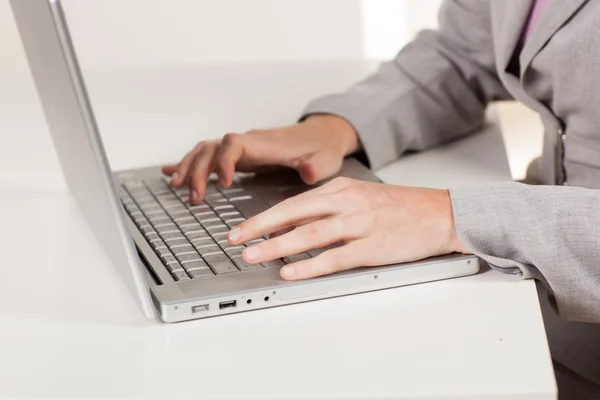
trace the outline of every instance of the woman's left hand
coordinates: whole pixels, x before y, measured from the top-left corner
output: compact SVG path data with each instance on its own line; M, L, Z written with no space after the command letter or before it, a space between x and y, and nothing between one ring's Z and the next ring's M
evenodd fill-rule
M329 274L362 266L379 266L413 261L454 252L468 252L460 242L455 229L449 192L444 190L402 187L358 181L346 178L338 178L322 186L287 200L256 216L249 219L230 231L228 238L232 244L241 244L272 233L292 228L289 232L247 248L242 255L248 263L259 263L316 249L339 243L343 245L326 251L316 257L286 265L281 270L281 276L288 280L305 279Z

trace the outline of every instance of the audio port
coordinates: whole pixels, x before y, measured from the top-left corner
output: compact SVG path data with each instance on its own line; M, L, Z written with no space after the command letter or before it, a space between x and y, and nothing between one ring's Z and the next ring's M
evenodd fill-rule
M252 303L252 299L248 299L246 302L248 305Z
M266 296L264 299L265 302L268 302L269 300L269 296Z

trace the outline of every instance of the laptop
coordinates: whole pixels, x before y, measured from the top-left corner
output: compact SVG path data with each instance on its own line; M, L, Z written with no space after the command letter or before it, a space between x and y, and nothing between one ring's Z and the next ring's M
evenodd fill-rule
M256 265L246 264L240 254L245 246L232 246L225 239L230 228L285 199L310 189L294 174L255 176L251 174L238 174L232 188L220 189L214 181L209 182L206 198L201 205L190 205L187 188L173 189L162 175L158 166L115 172L111 171L74 50L60 0L10 0L38 93L67 184L85 219L129 290L147 317L170 323L223 315L414 284L471 275L479 271L479 259L471 255L454 254L415 262L371 268L362 268L304 281L289 282L280 278L279 271L284 264L316 256L327 249L319 249ZM347 158L338 175L369 181L379 181L371 172L355 159Z

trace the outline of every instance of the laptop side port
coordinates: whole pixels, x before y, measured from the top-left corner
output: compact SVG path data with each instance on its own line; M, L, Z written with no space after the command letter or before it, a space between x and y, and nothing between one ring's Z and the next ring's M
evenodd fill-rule
M191 308L192 314L203 312L206 312L210 310L209 304L202 304L204 305L200 305L192 306Z
M222 309L231 308L235 308L237 304L237 301L235 300L229 300L231 301L227 301L221 302L219 304L219 308Z

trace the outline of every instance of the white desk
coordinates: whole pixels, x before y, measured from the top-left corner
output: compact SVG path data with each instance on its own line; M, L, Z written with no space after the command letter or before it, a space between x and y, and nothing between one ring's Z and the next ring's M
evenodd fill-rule
M66 191L33 88L25 75L0 84L0 213L3 266L0 278L0 398L121 398L270 399L298 398L317 399L554 399L556 390L534 283L489 271L471 277L172 325L146 321L96 243ZM201 134L219 136L228 131L292 122L305 101L316 94L343 88L371 67L358 63L332 65L298 65L234 68L171 68L91 73L88 80L111 160L116 168L157 163L178 158ZM479 158L481 148L457 164L459 172L476 168L475 180L510 178L503 156ZM380 172L390 182L411 183L417 159L405 160ZM494 129L463 146L503 145ZM439 152L429 162L444 161L450 152ZM462 184L470 174L460 174ZM440 185L440 176L430 184Z

